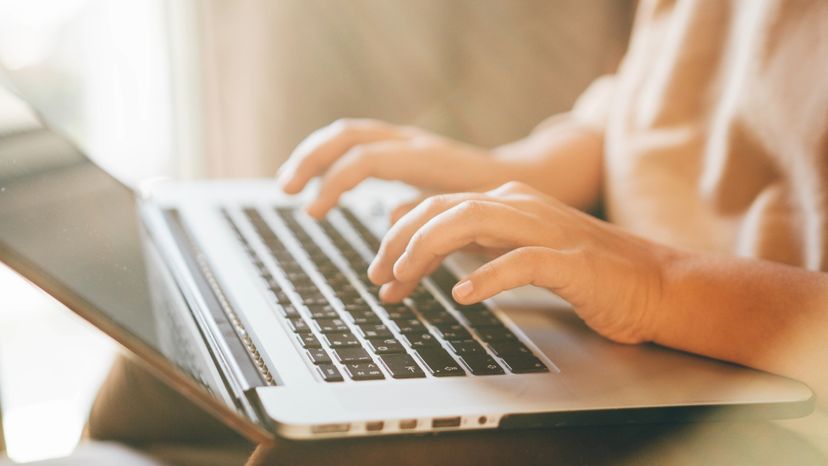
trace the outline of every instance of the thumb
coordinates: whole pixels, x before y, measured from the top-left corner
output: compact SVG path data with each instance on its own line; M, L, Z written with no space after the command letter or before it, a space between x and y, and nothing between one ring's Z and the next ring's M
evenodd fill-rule
M565 300L571 285L580 282L582 268L576 254L568 251L561 251L545 247L532 246L515 249L483 265L455 286L452 291L454 299L461 304L470 304L487 299L503 291L530 284L546 288L559 293Z

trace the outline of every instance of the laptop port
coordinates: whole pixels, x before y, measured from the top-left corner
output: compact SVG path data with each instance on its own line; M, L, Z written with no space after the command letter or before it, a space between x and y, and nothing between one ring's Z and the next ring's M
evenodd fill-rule
M371 422L367 422L365 428L366 426L366 431L371 432L381 431L384 427L384 422L382 421L375 421Z
M333 424L315 425L311 427L312 433L319 434L339 433L348 432L350 429L350 424L346 423L342 423L340 424Z
M432 428L444 428L459 427L461 423L461 419L458 415L458 417L444 418L436 418L432 420Z
M400 429L404 430L408 430L416 428L417 424L417 419L409 419L407 420L400 420L399 425Z

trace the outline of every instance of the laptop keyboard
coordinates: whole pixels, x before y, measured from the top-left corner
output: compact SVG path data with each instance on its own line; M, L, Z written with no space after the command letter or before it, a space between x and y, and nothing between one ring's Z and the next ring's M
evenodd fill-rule
M380 303L376 297L380 288L367 280L366 272L369 262L329 219L314 222L294 208L278 208L273 211L281 226L278 234L256 208L244 208L243 213L278 268L278 280L228 212L223 213L270 291L270 296L304 355L323 381L330 382L377 380L388 378L403 379L438 377L483 376L548 372L546 365L484 304L463 306L451 301L451 290L457 279L446 269L441 267L428 279L452 305L447 307L421 283L409 298L398 304ZM340 208L334 213L356 233L363 244L363 251L372 254L378 250L379 240L349 209ZM319 241L321 235L338 251L336 262L325 251ZM299 220L299 215L319 227L313 235ZM290 247L283 239L286 230L301 247ZM308 273L314 268L319 274Z

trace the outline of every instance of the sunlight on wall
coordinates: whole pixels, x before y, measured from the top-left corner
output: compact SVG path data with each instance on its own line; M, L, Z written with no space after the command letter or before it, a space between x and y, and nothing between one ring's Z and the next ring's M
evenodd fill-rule
M15 84L27 99L35 105L51 124L69 135L97 162L117 176L128 181L163 175L173 175L176 165L173 159L171 91L165 2L161 0L132 1L128 0L0 0L0 63L7 69Z

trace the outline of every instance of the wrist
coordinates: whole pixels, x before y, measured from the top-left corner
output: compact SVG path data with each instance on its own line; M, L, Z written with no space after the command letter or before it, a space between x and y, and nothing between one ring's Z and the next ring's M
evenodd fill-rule
M648 303L643 332L645 340L653 343L664 344L671 339L667 336L672 333L676 317L680 311L680 307L688 290L687 270L691 268L690 264L698 254L690 251L681 250L663 246L663 250L658 252L658 276L656 289L653 293L653 299Z

